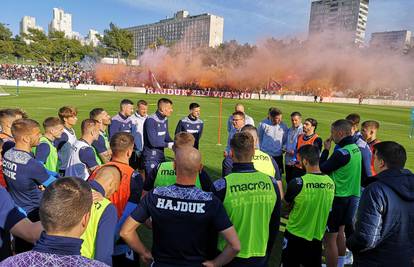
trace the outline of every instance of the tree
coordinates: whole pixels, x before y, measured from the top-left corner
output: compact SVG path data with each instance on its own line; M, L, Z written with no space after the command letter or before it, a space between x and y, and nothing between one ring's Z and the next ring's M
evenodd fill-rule
M13 54L15 57L22 58L30 59L33 58L33 55L32 55L28 45L26 43L22 38L21 36L17 35L16 35L13 41L14 43L14 50Z
M62 31L49 31L48 36L48 38L52 40L57 39L65 39L65 33Z
M12 32L2 23L0 23L0 55L7 56L13 53L14 49L14 47L12 39Z
M47 42L48 40L48 36L42 31L37 29L31 28L29 28L28 31L29 33L27 34L23 33L22 36L25 40L36 42Z
M80 61L86 54L90 52L90 46L83 46L79 40L66 38L64 32L54 31L49 34L49 38L51 46L50 56L52 61L59 62L73 62Z
M22 34L22 38L30 43L29 46L30 53L33 59L35 59L48 62L50 61L51 43L47 35L42 31L37 29L29 28L28 30L29 34Z
M166 46L166 42L164 38L160 37L158 37L155 42L151 43L148 47L148 48L157 50L160 46Z
M111 23L110 22L109 29L105 29L103 38L99 38L102 44L107 50L107 55L128 58L133 54L133 37L131 33L123 29L118 28L115 24Z
M52 31L47 35L42 31L37 29L29 28L27 33L23 33L12 38L12 33L5 25L0 23L0 56L7 58L14 57L34 60L38 61L55 62L76 62L80 61L87 55L96 58L103 56L107 53L107 49L102 46L95 48L90 45L82 45L81 41L74 39L66 38L64 32L58 31Z
M9 28L7 28L5 24L1 23L0 24L0 40L5 41L10 41L12 37L12 33Z
M8 41L0 40L0 55L7 56L11 55L12 54L14 50L14 46L12 41Z
M247 43L243 45L239 44L236 40L230 40L232 41L226 42L215 48L206 48L202 51L203 59L203 63L208 66L213 66L221 68L226 67L235 68L242 65L254 52L256 48L255 46L252 46Z

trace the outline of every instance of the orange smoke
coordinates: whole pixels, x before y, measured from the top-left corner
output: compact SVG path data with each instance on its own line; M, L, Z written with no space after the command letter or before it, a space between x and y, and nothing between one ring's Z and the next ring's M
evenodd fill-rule
M259 43L249 56L242 57L242 64L234 65L219 56L212 58L221 63L208 65L203 62L208 50L191 51L191 55L182 53L162 47L155 51L147 50L140 59L141 68L134 68L120 65L114 66L107 66L97 65L96 72L98 81L107 83L136 84L144 83L149 84L147 70L151 70L161 84L168 86L175 84L179 87L184 85L195 84L202 88L228 88L226 89L257 91L265 88L268 81L272 79L282 84L284 91L308 94L320 94L326 96L345 94L376 94L379 89L401 90L414 86L414 62L409 56L393 52L375 50L368 48L337 47L320 40L316 40L304 42L294 41L281 41L270 39Z

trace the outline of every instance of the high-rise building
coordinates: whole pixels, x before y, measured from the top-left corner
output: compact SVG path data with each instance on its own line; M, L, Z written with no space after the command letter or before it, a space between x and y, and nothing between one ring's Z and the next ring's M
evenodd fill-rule
M85 39L85 43L92 46L96 47L99 43L98 35L100 35L98 31L91 29L90 29L86 38Z
M23 34L27 34L30 32L27 30L31 29L35 29L43 31L43 28L39 26L36 25L36 21L35 17L28 16L24 16L20 22L20 34L25 33Z
M412 32L407 30L402 30L400 31L394 31L380 32L372 33L371 38L370 47L375 48L382 48L394 50L399 51L404 51L410 48L412 44Z
M183 10L176 13L174 17L165 19L155 23L127 28L125 29L133 34L133 44L136 55L142 55L148 47L156 43L160 39L164 40L166 45L177 44L182 51L188 51L194 48L203 47L215 47L220 45L223 41L224 20L222 17L206 13L200 15L190 16L188 12Z
M311 3L311 10L309 28L309 37L312 38L316 36L322 36L322 38L330 38L343 44L355 43L360 44L364 43L368 14L369 0L316 0Z
M55 8L53 8L53 18L50 24L49 25L49 32L56 31L60 31L65 33L65 37L70 38L72 38L73 33L72 30L72 15L67 13L65 13L63 9Z
M20 22L20 34L22 37L22 34L29 34L29 29L36 29L42 31L43 31L43 28L39 26L36 25L36 21L35 17L28 16L24 16ZM24 39L26 43L30 43L30 41L23 38Z

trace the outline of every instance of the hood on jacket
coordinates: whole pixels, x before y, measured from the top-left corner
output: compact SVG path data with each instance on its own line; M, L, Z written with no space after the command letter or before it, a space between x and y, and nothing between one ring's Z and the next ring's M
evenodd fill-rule
M410 171L406 169L399 170L395 169L388 169L378 174L376 177L379 181L387 185L395 192L405 201L414 201L414 174Z

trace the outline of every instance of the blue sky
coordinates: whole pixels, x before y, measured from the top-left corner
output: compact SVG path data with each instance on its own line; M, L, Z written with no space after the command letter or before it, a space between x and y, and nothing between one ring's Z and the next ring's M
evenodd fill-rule
M19 30L19 22L23 16L27 15L36 17L37 23L45 29L52 18L52 7L59 7L72 14L73 30L85 35L90 27L102 33L111 21L121 27L127 27L155 22L166 17L171 17L177 10L186 9L192 14L209 13L224 16L224 40L235 39L242 43L246 42L253 43L263 38L270 37L282 38L297 36L301 38L306 37L310 10L310 0L82 0L13 0L1 0L0 22L8 24L15 35ZM378 31L406 29L414 30L414 0L370 0L367 34Z

